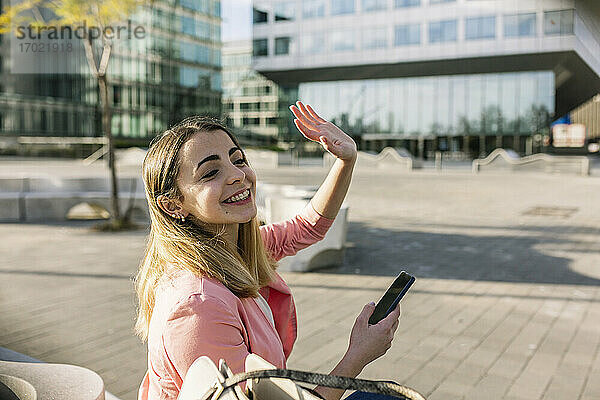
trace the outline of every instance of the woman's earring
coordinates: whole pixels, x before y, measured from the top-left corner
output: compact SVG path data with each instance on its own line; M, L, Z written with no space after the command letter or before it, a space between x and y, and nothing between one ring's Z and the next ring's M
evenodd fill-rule
M185 222L185 216L181 215L181 222Z

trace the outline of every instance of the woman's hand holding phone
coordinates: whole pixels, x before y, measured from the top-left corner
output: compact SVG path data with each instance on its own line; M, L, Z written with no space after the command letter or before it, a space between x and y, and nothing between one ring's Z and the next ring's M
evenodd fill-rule
M345 357L347 357L360 366L360 370L369 363L384 355L391 346L394 336L399 324L399 318L401 313L400 304L386 317L374 325L369 324L369 319L375 308L375 303L368 303L363 309L357 318L352 329L349 346Z

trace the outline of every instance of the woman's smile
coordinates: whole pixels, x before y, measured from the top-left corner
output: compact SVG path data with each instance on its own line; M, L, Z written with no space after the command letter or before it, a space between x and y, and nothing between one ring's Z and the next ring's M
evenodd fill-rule
M251 193L249 189L245 189L245 190L239 192L225 200L223 203L230 205L242 205L247 204L252 201L252 197Z

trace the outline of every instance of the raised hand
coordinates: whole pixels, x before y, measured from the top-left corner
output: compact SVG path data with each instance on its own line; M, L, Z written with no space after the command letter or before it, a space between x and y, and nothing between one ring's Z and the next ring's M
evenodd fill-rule
M305 105L299 101L295 105L291 105L290 109L296 118L294 122L299 131L308 139L319 143L330 153L337 158L346 161L355 161L357 154L357 149L356 144L353 139L332 123L322 118L314 111L310 105Z

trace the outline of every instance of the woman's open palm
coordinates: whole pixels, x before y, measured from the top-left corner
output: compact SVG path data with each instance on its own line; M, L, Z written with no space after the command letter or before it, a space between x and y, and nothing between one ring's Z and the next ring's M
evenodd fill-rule
M353 139L332 123L327 121L319 116L308 103L306 107L302 102L298 101L295 105L291 105L290 109L296 118L294 122L298 129L307 139L321 143L326 150L337 158L344 160L355 160L357 153L357 148Z

